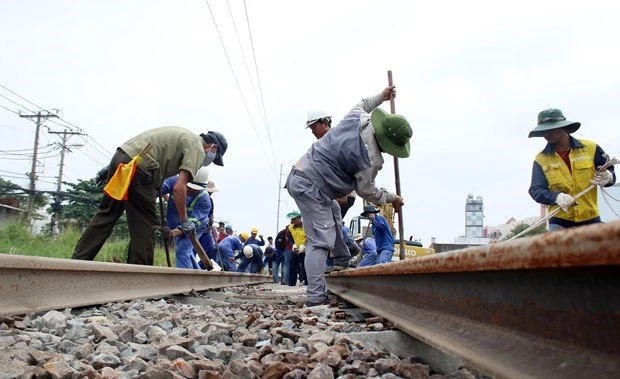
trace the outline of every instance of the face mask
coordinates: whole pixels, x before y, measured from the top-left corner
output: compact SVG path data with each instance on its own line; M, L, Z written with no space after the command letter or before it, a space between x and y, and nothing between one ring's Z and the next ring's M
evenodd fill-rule
M216 157L216 153L211 152L207 152L203 161L202 167L203 166L207 166L213 162Z

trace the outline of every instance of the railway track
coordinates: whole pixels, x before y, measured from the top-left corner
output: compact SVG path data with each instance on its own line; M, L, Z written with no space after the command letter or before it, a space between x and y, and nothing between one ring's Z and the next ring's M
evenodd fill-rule
M576 377L616 377L620 371L620 278L620 221L475 248L450 253L330 274L327 287L337 296L393 323L400 329L432 348L458 358L469 366L496 377L516 378L527 377L561 378ZM208 273L199 271L17 256L0 254L0 315L7 316L31 312L99 304L142 298L150 298L238 285L263 283L271 280L265 276L228 273Z

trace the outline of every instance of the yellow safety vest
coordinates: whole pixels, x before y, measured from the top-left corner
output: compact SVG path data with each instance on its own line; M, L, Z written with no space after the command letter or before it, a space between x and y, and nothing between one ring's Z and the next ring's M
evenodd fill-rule
M562 192L574 196L591 185L590 180L594 175L595 171L594 157L596 150L596 143L586 140L578 140L584 147L572 148L569 154L571 169L570 171L562 158L557 154L546 154L541 152L536 156L535 160L541 167L545 175L551 191ZM560 211L555 217L575 222L581 222L590 220L600 215L597 203L597 188L595 187L577 199L577 204L569 209L569 212ZM558 206L554 205L550 207L550 211L555 210Z
M306 237L303 226L301 227L296 227L295 228L293 224L291 224L287 227L294 241L297 246L304 245L306 244Z

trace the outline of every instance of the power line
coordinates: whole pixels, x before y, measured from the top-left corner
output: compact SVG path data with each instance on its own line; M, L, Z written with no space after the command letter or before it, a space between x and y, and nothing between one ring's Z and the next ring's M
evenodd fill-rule
M34 131L30 130L26 130L15 127L13 127L5 125L0 125L0 127L7 128L7 129L11 129L28 133L34 133ZM17 114L19 114L18 112Z
M236 25L232 12L230 5L229 0L226 0L233 27L235 32L240 49L243 59L244 63L250 82L254 96L259 107L259 111L264 120L266 121L265 115L261 111L260 106L261 104L258 97L252 78L244 51L242 45Z
M208 0L205 0L207 4L210 13L220 41L222 46L227 60L235 81L247 113L258 140L260 146L266 158L267 162L269 162L269 159L253 120L246 101L240 86L229 56L224 43ZM275 176L277 176L277 172L275 166L270 166Z
M32 113L34 113L33 111L22 105L1 94L0 93L0 97L1 97L20 107L23 108Z
M249 36L251 44L252 51L255 68L259 90L264 117L265 119L265 123L269 139L272 149L272 153L274 153L273 146L267 119L266 111L262 89L260 78L253 41L249 19L246 2L246 0L244 0L244 6Z
M36 104L25 98L13 91L6 87L1 84L0 83L0 87L1 87L11 93L25 101L29 103L42 110L46 110L45 109Z
M20 113L16 111L10 109L2 105L0 105L1 108L5 108L4 109L9 111L18 115L20 115Z

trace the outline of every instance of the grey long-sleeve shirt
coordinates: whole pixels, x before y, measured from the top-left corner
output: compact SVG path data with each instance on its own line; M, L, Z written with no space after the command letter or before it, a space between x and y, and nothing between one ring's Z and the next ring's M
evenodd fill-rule
M364 98L350 110L350 113L358 113L360 118L361 126L361 136L368 152L371 163L371 167L355 174L356 182L356 187L355 191L359 196L372 203L378 204L391 203L396 198L395 194L375 185L375 179L378 173L382 168L384 161L379 147L374 136L374 129L372 125L370 112L383 103L383 98L381 93L372 97Z

